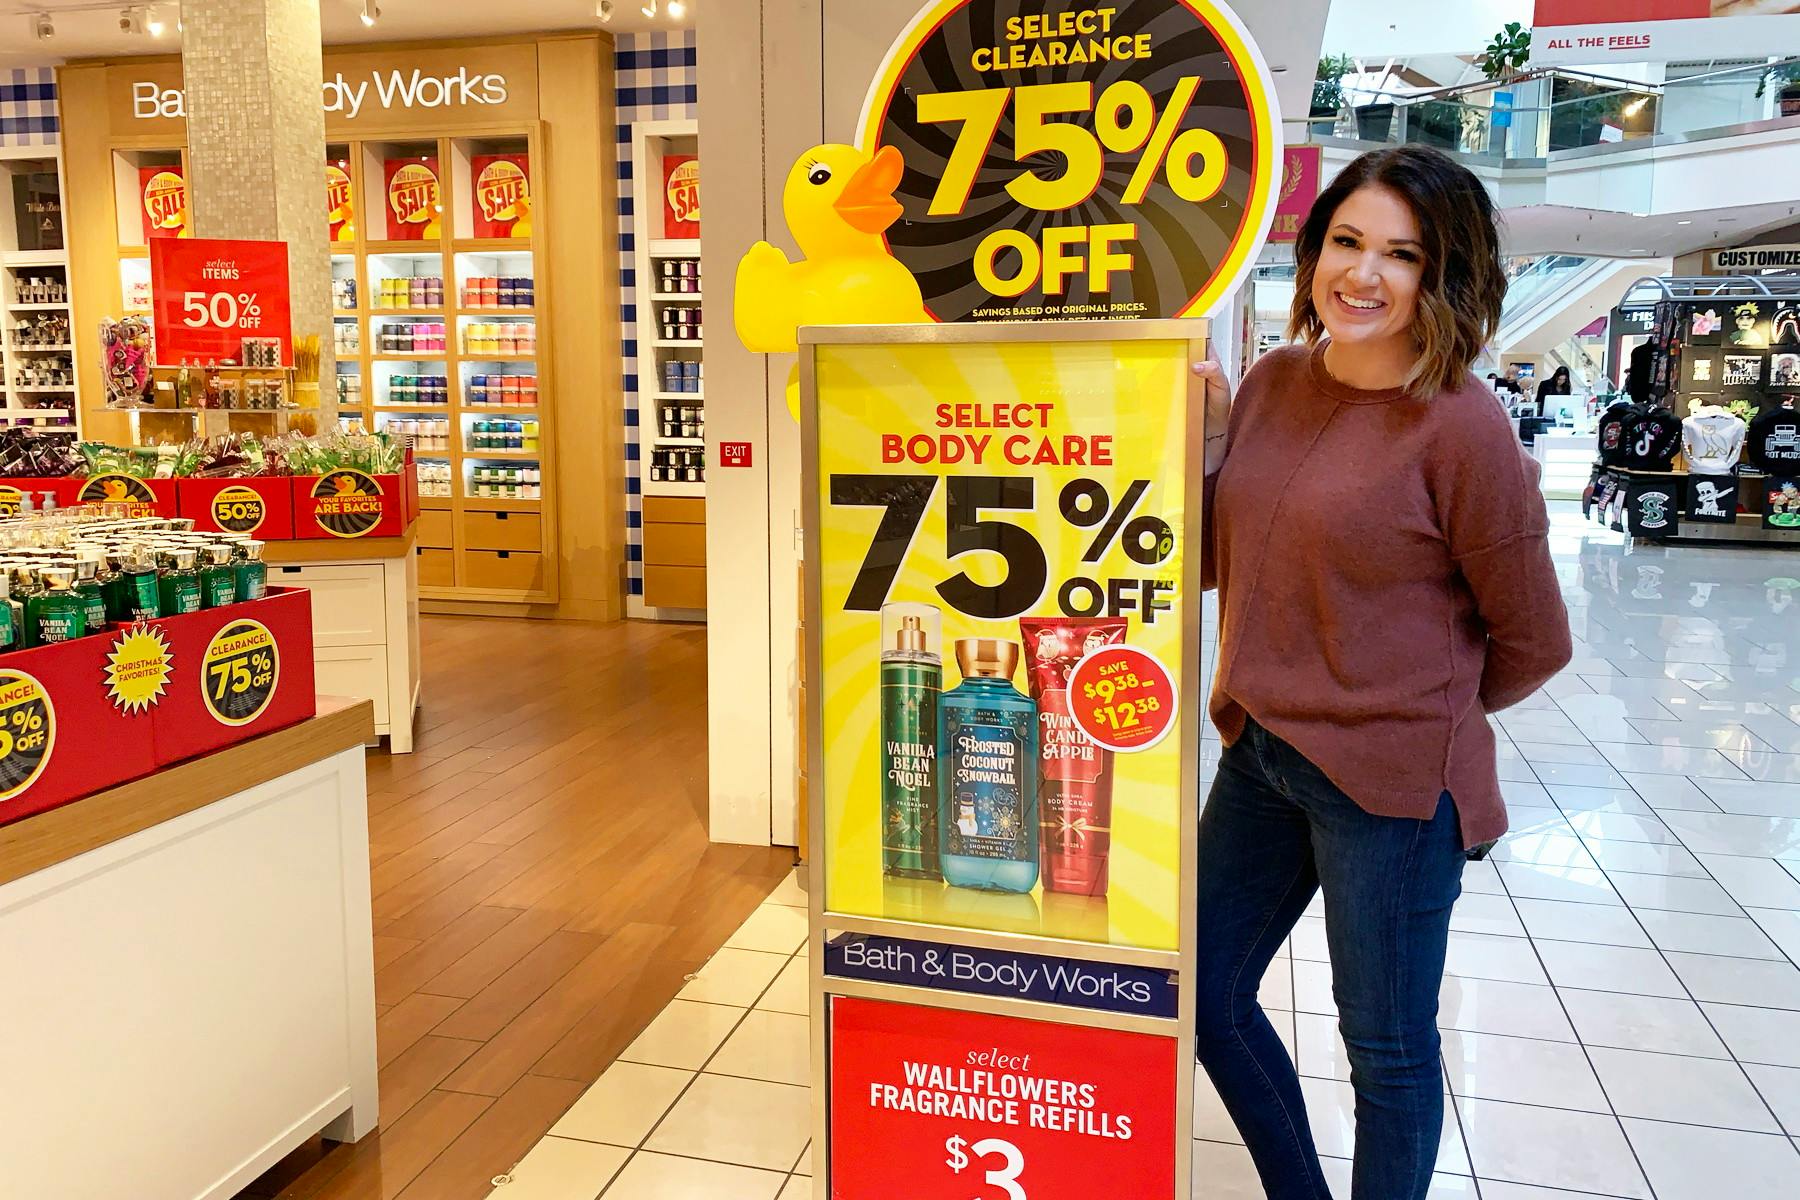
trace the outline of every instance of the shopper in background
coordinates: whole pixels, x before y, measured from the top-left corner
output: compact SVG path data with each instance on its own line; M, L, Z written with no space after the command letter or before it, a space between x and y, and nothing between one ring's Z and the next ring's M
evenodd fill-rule
M1200 822L1197 863L1200 952L1196 979L1198 1055L1245 1140L1270 1200L1329 1200L1294 1066L1257 999L1270 960L1321 887L1334 991L1357 1099L1353 1200L1422 1200L1429 1188L1445 1110L1436 1017L1451 915L1467 850L1479 855L1507 828L1488 714L1525 700L1571 658L1568 624L1547 545L1547 519L1534 465L1470 365L1497 327L1505 284L1492 201L1473 175L1433 149L1408 146L1367 154L1349 164L1319 196L1300 233L1290 336L1299 343L1263 355L1231 404L1218 363L1195 364L1208 385L1208 417L1231 405L1224 435L1208 430L1203 586L1219 589L1220 635L1211 713L1226 746Z
M1547 402L1549 397L1568 396L1572 390L1570 370L1565 366L1559 366L1551 376L1539 384L1536 393L1536 399L1539 416L1555 416L1555 406L1553 401Z

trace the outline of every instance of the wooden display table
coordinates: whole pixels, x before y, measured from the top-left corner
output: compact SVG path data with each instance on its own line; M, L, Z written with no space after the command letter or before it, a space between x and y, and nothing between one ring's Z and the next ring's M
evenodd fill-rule
M370 703L321 697L317 717L0 828L0 968L8 982L7 1020L0 1022L0 1057L8 1086L0 1090L0 1161L7 1163L7 1195L152 1200L226 1200L313 1135L355 1142L377 1124L377 1088L369 862L363 744L371 735Z
M319 692L370 699L373 703L374 735L388 737L392 753L411 753L414 721L420 693L419 628L419 591L415 524L395 538L269 541L264 550L271 585L306 587L313 595L315 675Z

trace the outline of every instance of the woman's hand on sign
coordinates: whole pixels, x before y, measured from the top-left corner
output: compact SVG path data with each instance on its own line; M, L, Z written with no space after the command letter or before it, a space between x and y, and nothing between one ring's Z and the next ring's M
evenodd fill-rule
M1214 358L1192 363L1193 373L1205 381L1205 428L1204 472L1208 476L1216 474L1224 462L1231 395L1229 384L1221 364Z

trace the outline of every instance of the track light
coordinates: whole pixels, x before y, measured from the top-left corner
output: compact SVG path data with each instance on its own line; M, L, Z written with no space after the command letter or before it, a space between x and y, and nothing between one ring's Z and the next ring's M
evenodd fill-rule
M166 25L157 9L153 7L148 10L145 27L150 36L161 37L165 31Z
M613 0L598 0L595 9L595 17L602 23L609 23L613 20L614 10Z
M118 24L119 32L141 36L146 33L145 11L139 7L127 7L120 10Z
M671 19L679 20L684 17L686 5L682 0L669 0L667 11Z
M657 17L657 0L647 0L640 10L645 17L652 18Z
M53 18L48 12L41 12L32 17L32 30L35 38L40 41L49 41L55 36L55 30Z
M375 0L364 0L360 20L365 27L373 27L377 22L381 14Z

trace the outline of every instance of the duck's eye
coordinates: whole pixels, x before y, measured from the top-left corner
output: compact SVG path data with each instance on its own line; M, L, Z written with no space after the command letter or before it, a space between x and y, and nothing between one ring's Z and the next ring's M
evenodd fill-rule
M823 185L833 176L828 166L820 165L813 168L807 176L809 182L814 185Z

